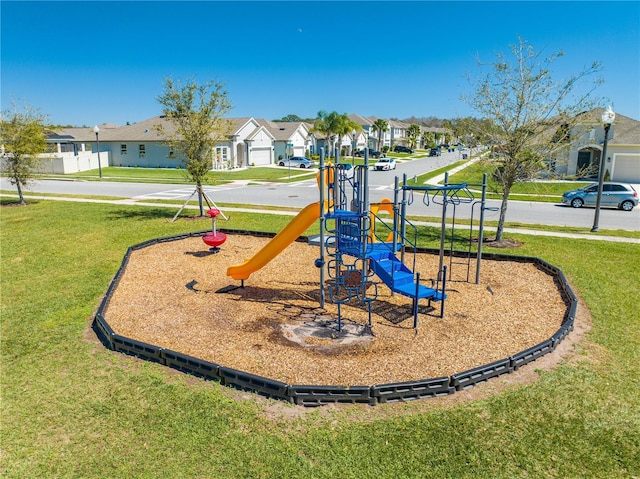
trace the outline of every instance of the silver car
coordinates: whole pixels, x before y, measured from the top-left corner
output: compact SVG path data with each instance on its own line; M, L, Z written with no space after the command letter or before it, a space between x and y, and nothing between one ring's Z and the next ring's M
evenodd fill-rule
M291 157L293 158L279 160L278 165L282 167L286 166L290 167L301 168L313 168L315 165L313 161L305 157Z
M603 184L601 200L601 207L613 207L621 209L625 211L631 211L634 207L638 205L638 194L631 185L622 183L607 182ZM572 190L564 193L562 197L562 203L579 209L582 205L595 206L597 201L598 184L594 183L577 190Z

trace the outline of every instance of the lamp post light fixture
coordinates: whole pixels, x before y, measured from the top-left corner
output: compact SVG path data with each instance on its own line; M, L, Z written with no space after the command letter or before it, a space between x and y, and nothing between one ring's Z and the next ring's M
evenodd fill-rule
M94 131L96 136L97 148L98 158L99 176L100 180L102 177L101 162L100 157L100 153L99 132L99 128L97 125L94 127Z
M598 232L599 228L599 219L603 186L605 170L606 157L609 131L611 126L615 119L615 114L609 105L603 113L601 119L604 126L604 141L603 148L600 160L598 182L597 197L596 201L594 223L591 232Z

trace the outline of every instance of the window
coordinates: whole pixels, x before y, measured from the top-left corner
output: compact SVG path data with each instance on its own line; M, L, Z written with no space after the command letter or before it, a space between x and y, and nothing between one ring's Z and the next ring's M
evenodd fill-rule
M220 161L224 162L228 160L228 147L216 147L216 158Z
M144 144L140 144L139 147L139 157L141 158L145 157L146 153L146 148Z
M172 147L169 147L169 151L168 156L170 158L175 158L175 153Z
M125 144L121 144L121 148L120 146L121 151L121 155L126 155L127 153L127 145Z

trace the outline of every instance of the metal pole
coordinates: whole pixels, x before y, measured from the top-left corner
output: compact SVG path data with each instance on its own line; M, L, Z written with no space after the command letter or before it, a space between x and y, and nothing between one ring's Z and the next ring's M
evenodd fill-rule
M448 199L447 196L447 191L446 187L443 191L443 202L442 206L441 229L440 240L439 263L439 275L443 271L444 255L444 248L446 236L446 212ZM444 186L447 187L449 183L448 180L448 172L445 172L444 181ZM441 280L444 278L439 278L437 279Z
M100 155L100 150L99 135L98 131L95 132L96 136L97 146L98 160L99 174L99 178L102 178L102 173Z
M475 283L479 285L480 277L481 265L482 257L483 235L484 219L484 215L486 200L487 174L484 172L483 177L480 218L479 222L478 245L477 258Z
M325 259L325 239L324 235L325 225L325 199L324 190L325 186L324 175L325 170L324 159L324 148L320 148L320 158L319 173L320 177L319 186L320 193L319 194L320 220L320 254L319 258L320 268L320 308L324 308L325 298L325 273L324 269Z
M603 187L604 177L606 158L607 147L608 141L608 135L611 124L605 124L604 127L605 134L604 137L604 142L602 154L600 161L598 186L594 222L591 232L598 232L599 228L599 219Z

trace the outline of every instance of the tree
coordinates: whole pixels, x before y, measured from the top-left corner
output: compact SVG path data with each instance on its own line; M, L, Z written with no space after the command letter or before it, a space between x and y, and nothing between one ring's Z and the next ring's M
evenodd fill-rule
M420 132L421 130L419 125L415 124L411 124L407 129L407 134L409 142L409 146L412 148L416 148L417 142L418 144L418 139L420 136Z
M379 118L374 121L372 126L372 130L376 132L378 137L377 148L378 151L381 151L382 135L387 131L389 127L389 123L384 119Z
M354 130L360 131L361 129L360 125L350 120L346 113L340 114L335 111L328 113L324 110L319 112L317 118L314 123L312 130L325 135L327 141L327 145L329 149L328 154L330 157L334 149L336 139L350 134Z
M423 146L426 148L428 147L435 146L435 135L433 132L429 131L424 131L426 132L423 132L421 137Z
M519 42L510 48L512 56L508 59L501 53L493 63L485 64L479 63L480 68L488 68L489 72L475 83L473 96L462 99L478 112L484 121L465 123L466 132L497 146L500 150L499 163L493 175L502 198L496 240L502 240L509 196L514 183L531 178L541 167L543 160L555 157L560 150L566 149L570 138L567 134L558 139L557 131L571 131L571 126L577 121L578 113L591 109L596 103L592 98L594 90L603 82L597 78L591 83L585 82L589 77L599 72L601 68L599 63L595 62L568 78L558 82L553 80L551 70L554 63L563 56L562 51L545 58L524 40L519 37Z
M14 102L11 108L2 112L0 120L0 144L4 149L4 158L3 173L6 173L11 184L17 187L20 205L26 204L23 194L23 188L27 188L34 178L34 171L41 161L40 155L46 152L47 117L28 105L21 108Z
M222 117L230 111L232 106L222 83L211 80L203 84L198 84L194 79L183 83L167 77L163 92L158 98L164 116L168 123L166 127L162 124L157 125L157 129L164 137L171 150L183 157L182 163L191 181L195 182L198 193L200 216L204 216L202 185L212 168L216 145L230 130L230 121Z

